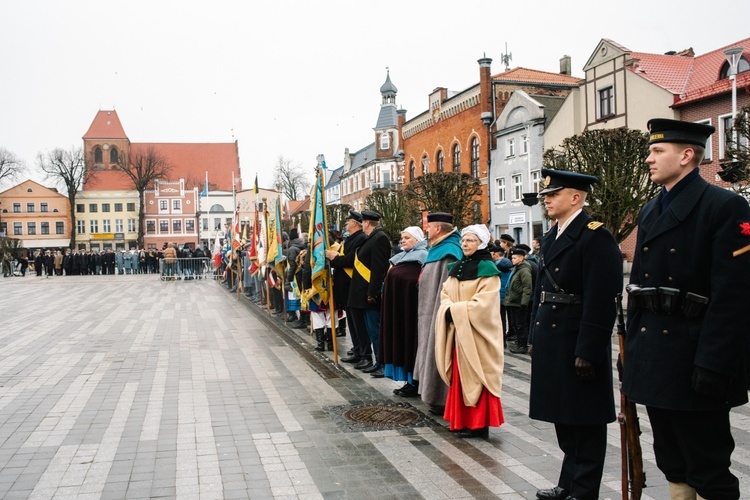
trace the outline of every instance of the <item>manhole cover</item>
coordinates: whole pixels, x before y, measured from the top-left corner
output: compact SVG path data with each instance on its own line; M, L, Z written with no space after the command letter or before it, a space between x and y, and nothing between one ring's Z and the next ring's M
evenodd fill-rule
M387 427L411 425L419 419L419 415L415 410L406 408L396 407L391 407L384 405L373 405L352 409L346 412L342 415L349 420L366 425L385 426Z
M344 431L352 432L363 431L400 430L417 427L434 425L434 422L408 403L402 403L378 401L354 402L350 405L333 406L322 408Z

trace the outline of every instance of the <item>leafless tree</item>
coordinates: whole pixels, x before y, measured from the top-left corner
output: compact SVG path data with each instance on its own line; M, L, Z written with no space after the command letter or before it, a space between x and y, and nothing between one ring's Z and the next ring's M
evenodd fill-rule
M311 190L312 184L311 178L315 169L305 169L301 163L293 161L284 157L283 155L279 155L276 166L274 168L274 184L279 187L282 194L290 200L296 200Z
M145 148L132 148L127 156L123 155L115 167L127 175L130 179L134 188L139 193L139 218L137 243L139 248L143 248L144 226L145 192L157 179L167 179L171 169L171 165L165 155L152 146Z
M4 148L0 148L0 185L5 180L12 180L16 179L18 175L26 169L23 163L16 155Z
M82 189L84 184L94 177L95 171L85 168L83 148L74 146L68 149L57 148L51 151L37 154L37 166L45 173L46 179L54 181L58 186L62 185L67 193L71 218L71 237L69 247L74 249L77 231L76 216L76 200L78 192Z

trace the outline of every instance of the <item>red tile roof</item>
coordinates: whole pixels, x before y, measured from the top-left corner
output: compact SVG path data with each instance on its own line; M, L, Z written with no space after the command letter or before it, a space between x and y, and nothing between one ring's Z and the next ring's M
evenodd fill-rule
M551 84L576 85L582 78L558 73L554 73L519 67L513 69L496 75L491 78L497 80L517 82Z
M630 58L635 63L631 66L628 66L628 69L674 94L680 94L684 92L695 59L687 56L652 54L637 52L630 52Z
M116 111L112 110L100 110L95 117L90 126L83 139L127 139L127 138Z
M750 38L746 38L702 55L696 57L691 74L684 92L675 104L676 106L730 92L731 88L731 82L729 78L719 79L721 69L727 60L722 51L731 47L740 47L744 49L743 56L750 61ZM750 86L750 71L737 74L737 88L746 88Z

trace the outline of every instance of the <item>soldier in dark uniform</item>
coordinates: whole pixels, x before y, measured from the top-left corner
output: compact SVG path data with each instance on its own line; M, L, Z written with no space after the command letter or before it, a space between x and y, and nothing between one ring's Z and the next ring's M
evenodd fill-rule
M350 210L346 220L345 227L349 235L341 246L338 252L333 250L326 250L326 255L333 269L333 281L334 299L337 309L344 309L346 313L346 319L349 325L349 330L352 341L352 349L348 356L341 359L342 362L355 363L361 362L358 338L348 302L350 284L352 277L355 254L367 237L362 230L362 216L358 211Z
M390 239L379 225L381 214L364 209L361 213L363 231L367 237L355 254L353 270L348 299L358 339L360 361L354 367L366 373L373 373L375 377L382 377L383 370L377 350L379 345L380 315L380 304L384 279L388 269L391 252ZM371 359L374 350L375 364Z
M536 494L539 499L598 499L607 445L607 424L615 420L612 373L611 340L616 314L616 295L621 292L623 282L621 253L614 237L600 222L593 221L583 208L590 186L597 181L596 177L576 173L541 169L545 179L540 192L549 216L557 222L542 238L539 273L535 289L533 318L529 340L529 352L532 356L530 400L530 418L554 423L559 447L565 454L556 488L540 490Z
M653 182L662 186L661 193L644 207L639 215L637 241L629 288L627 333L623 377L623 390L631 401L645 405L653 431L656 463L669 482L672 497L723 499L740 499L738 479L728 470L734 443L730 430L729 409L748 402L746 376L748 335L747 300L750 266L750 209L746 200L728 190L711 185L700 176L699 167L704 155L704 146L715 128L709 125L654 118L648 122L650 133L650 154L647 160Z

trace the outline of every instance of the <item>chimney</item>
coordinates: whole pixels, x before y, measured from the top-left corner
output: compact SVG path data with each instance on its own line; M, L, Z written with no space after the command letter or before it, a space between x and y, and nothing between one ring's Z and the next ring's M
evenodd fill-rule
M481 107L480 112L485 113L483 112L491 113L492 111L491 67L492 59L485 56L477 61L480 67L480 89Z
M567 75L571 75L571 56L567 55L564 55L560 60L560 74Z

